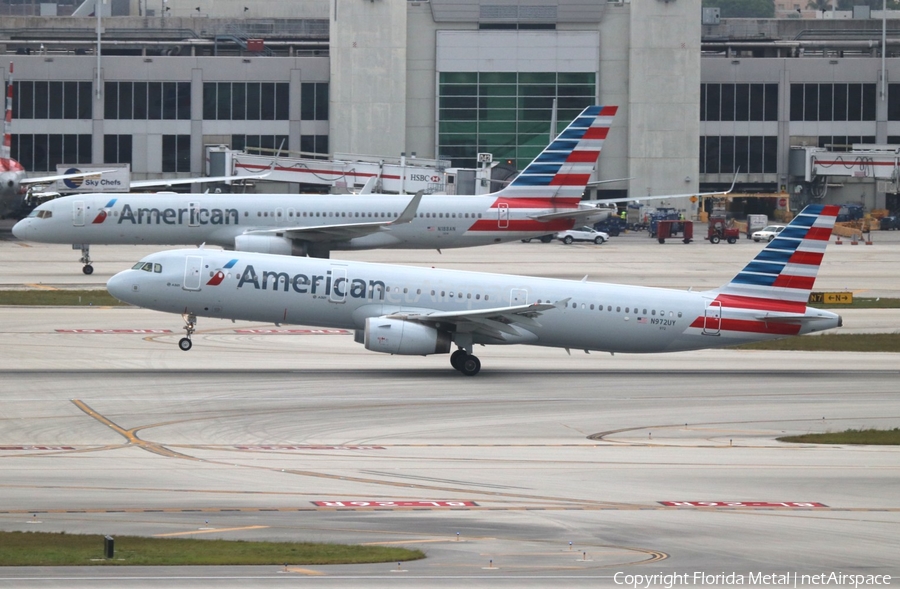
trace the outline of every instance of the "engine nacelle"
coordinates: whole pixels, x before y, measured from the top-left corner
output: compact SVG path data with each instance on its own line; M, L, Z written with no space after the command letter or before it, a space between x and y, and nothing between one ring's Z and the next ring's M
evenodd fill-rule
M239 235L235 237L235 250L248 252L298 256L305 255L304 247L296 245L291 239L274 235Z
M440 353L449 353L451 345L451 339L449 334L418 323L383 317L371 317L366 319L366 326L364 332L357 331L355 340L364 344L366 349L378 352L401 355L426 355Z

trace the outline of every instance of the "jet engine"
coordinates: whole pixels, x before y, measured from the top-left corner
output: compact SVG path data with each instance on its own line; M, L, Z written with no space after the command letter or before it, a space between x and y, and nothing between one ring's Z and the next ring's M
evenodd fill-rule
M449 333L440 331L428 326L417 323L384 317L371 317L366 319L366 326L364 330L357 330L355 334L355 341L362 343L366 349L378 352L401 355L424 355L446 353L450 352L451 340Z
M235 250L257 253L262 253L299 256L305 255L304 247L296 245L292 239L275 235L239 235L235 237Z

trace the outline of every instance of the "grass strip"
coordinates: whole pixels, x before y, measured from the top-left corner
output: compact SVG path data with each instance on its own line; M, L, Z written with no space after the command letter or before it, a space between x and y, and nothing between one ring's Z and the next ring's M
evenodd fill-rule
M850 334L841 334L837 333L811 336L787 338L778 340L759 342L737 346L738 349L795 351L826 351L849 352L884 352L895 353L900 352L900 333Z
M173 538L154 538L131 536L114 536L114 558L104 560L104 536L58 533L16 532L0 532L0 566L47 566L132 565L152 566L217 565L319 565L397 562L421 559L425 556L422 551L395 547L346 545L322 543L267 542Z
M794 436L787 436L776 438L781 442L832 444L851 444L874 445L900 445L900 427L889 430L867 429L858 430L852 429L841 432L829 432L818 434L809 434Z
M0 290L0 305L45 306L79 306L83 307L94 306L125 306L125 304L111 296L105 289L62 289L46 290L30 289L28 290Z

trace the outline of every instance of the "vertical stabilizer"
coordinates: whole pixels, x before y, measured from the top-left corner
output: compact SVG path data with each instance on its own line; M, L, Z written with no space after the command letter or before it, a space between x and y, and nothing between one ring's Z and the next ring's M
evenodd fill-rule
M0 158L8 160L11 156L11 133L12 111L13 87L13 63L10 63L9 72L9 76L7 80L7 86L4 123L3 128L3 138L2 147L0 147Z
M725 308L734 307L784 313L804 313L811 292L840 207L833 205L814 204L806 207L729 283L717 290L716 300Z
M617 106L589 106L577 117L505 188L495 194L504 198L522 198L549 199L558 205L560 201L575 204L579 202L594 170L613 118L617 110Z

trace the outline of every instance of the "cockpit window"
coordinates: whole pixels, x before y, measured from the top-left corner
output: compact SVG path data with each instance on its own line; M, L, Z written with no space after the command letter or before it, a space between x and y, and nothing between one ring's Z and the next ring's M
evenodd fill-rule
M159 273L163 270L161 264L156 264L149 262L138 262L131 268L137 270L142 270L148 272L155 272Z
M154 274L155 273L161 273L162 271L162 265L158 263L155 263L153 267Z
M144 262L138 262L131 268L137 270L142 269Z
M35 209L31 211L28 217L40 218L43 219L52 217L52 211L48 210Z

